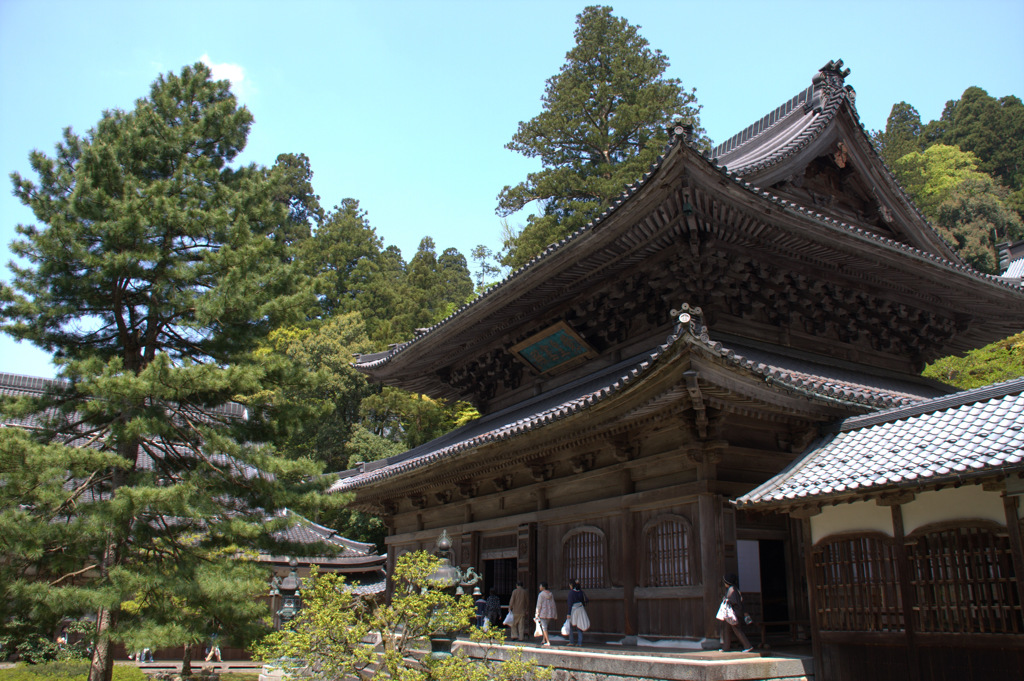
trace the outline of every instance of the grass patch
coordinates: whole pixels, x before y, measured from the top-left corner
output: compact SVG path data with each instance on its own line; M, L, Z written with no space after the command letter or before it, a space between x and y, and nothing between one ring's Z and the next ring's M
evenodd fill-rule
M0 669L0 681L87 681L90 664L89 660L59 660L35 665L20 663L11 668L5 669ZM146 675L139 669L133 666L115 665L113 669L112 681L148 681Z

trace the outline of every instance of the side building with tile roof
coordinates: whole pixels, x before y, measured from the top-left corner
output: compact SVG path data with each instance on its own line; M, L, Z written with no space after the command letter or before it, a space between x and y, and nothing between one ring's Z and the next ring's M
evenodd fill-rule
M845 420L790 467L736 500L739 509L787 514L803 523L810 548L805 554L811 609L811 627L821 679L933 680L979 678L1019 678L1024 668L1024 563L1020 498L1024 493L1024 378Z
M760 620L809 620L804 552L811 545L802 521L738 509L729 503L784 470L813 442L846 418L923 403L953 390L919 375L926 362L1008 336L1024 327L1024 288L968 268L920 214L883 164L859 121L842 62L828 62L801 93L708 155L690 146L690 130L677 126L663 156L600 217L555 245L452 316L387 351L358 357L355 366L375 380L439 398L470 400L481 412L479 420L405 453L342 472L333 490L353 493L352 506L386 519L389 562L405 551L431 549L443 528L454 539L455 562L481 570L487 588L506 595L518 578L531 588L547 580L563 610L569 579L580 579L590 598L591 635L695 638L716 647L723 573L761 573L758 582L743 585L749 607Z

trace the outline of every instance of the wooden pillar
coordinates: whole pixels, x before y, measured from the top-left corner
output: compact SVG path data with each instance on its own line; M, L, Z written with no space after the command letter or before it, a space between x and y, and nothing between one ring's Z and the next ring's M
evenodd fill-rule
M906 547L902 511L902 505L894 504L891 508L894 542L894 550L900 587L901 604L904 614L904 625L910 681L920 681L920 663L919 652L916 645L916 635L914 617L914 610L916 603L916 594L912 582L912 573Z
M1016 586L1020 603L1024 605L1024 540L1022 536L1018 507L1019 502L1017 497L1003 494L1003 502L1009 541L1014 569Z
M715 617L722 594L722 581L724 574L724 550L725 538L722 531L722 506L720 496L712 494L700 494L698 498L698 513L699 517L701 573L703 581L704 637L717 639L719 635L719 624Z
M812 617L809 607L809 594L807 565L804 558L811 550L810 536L806 533L803 523L787 516L789 531L789 540L787 544L787 604L791 620L802 620L810 622Z
M815 589L817 576L814 571L813 554L813 536L811 528L810 516L802 513L799 517L802 522L802 531L805 541L805 566L808 582L808 607L810 615L812 646L812 653L815 675L815 679L824 679L820 627L820 621L818 614Z
M639 534L636 518L631 510L624 510L620 518L621 534L620 538L623 592L624 634L631 637L638 635L638 607L635 596L635 590L637 583L637 564L639 556L643 556L642 538Z
M462 568L475 567L480 574L483 574L484 567L480 564L479 541L479 532L473 531L462 533L459 554L457 558L457 564Z
M517 581L521 581L531 596L531 610L537 596L537 583L539 579L537 572L537 523L526 523L518 526L517 537L518 552L517 567Z

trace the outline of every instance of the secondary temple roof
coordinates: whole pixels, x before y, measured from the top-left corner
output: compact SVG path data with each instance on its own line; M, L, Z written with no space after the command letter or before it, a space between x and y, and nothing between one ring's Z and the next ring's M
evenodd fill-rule
M684 306L678 323L664 343L639 355L506 409L482 417L446 435L404 453L379 461L362 464L358 469L345 472L331 488L332 492L348 491L408 474L439 461L458 457L486 444L516 437L591 408L622 393L654 371L656 367L696 352L701 354L754 384L766 384L808 400L859 411L914 404L942 392L938 389L898 379L876 377L749 347L731 346L711 340L703 324L700 310Z
M852 417L843 421L836 432L815 446L791 467L737 500L738 508L792 507L812 502L833 501L890 490L915 490L1001 474L1024 472L1024 377L991 386L962 392L880 412Z

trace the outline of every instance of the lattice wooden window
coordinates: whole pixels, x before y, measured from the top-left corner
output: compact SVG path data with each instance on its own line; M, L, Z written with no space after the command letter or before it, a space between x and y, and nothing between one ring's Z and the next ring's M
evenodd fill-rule
M674 515L656 517L644 527L645 567L645 586L656 587L688 586L694 583L692 568L692 535L690 523L685 517Z
M819 627L824 631L898 631L904 628L899 586L892 539L883 535L869 535L859 534L836 537L814 548L812 556L814 575L815 603Z
M915 626L918 631L958 633L1022 633L1024 629L1021 604L1018 597L1008 536L1002 527L961 526L918 530L907 538L907 549L911 570L911 580L916 597Z
M579 579L583 588L602 588L606 586L606 542L604 533L597 527L576 528L566 535L563 541L564 586L567 587L571 579Z

